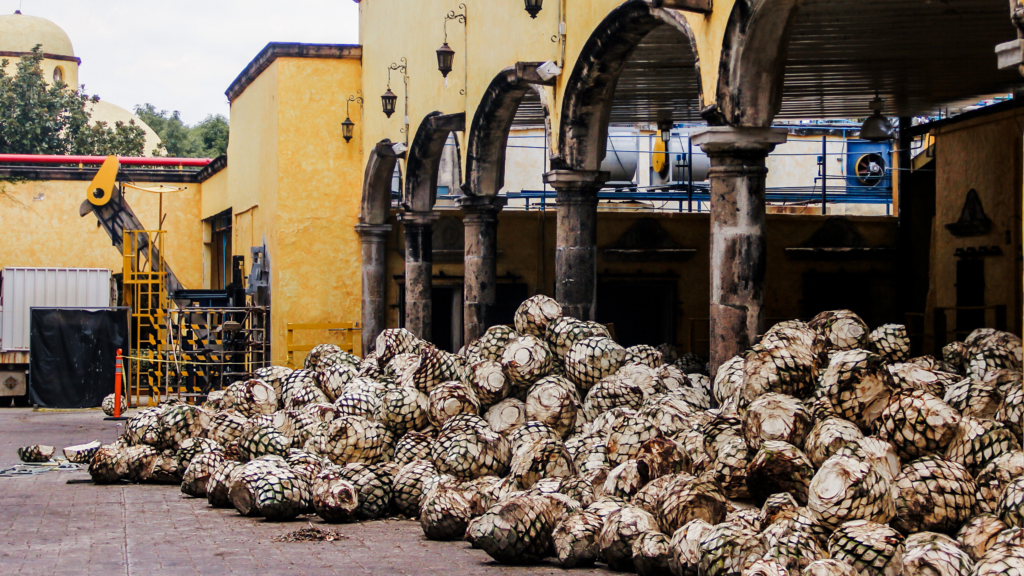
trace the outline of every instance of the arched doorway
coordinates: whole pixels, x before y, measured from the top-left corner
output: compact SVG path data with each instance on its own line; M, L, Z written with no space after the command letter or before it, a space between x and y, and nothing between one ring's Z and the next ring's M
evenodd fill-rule
M600 170L606 154L610 126L616 124L656 124L670 127L675 122L701 122L701 84L696 47L690 28L680 11L655 8L643 0L631 0L616 8L599 25L585 44L568 78L562 99L559 132L559 157L544 180L557 190L556 295L566 314L589 320L595 319L597 290L597 218L598 192L610 176Z
M447 114L432 112L425 117L418 128L408 152L403 212L400 217L405 233L405 327L421 338L430 340L432 335L432 277L433 271L432 242L432 224L439 217L433 208L436 202L438 176L442 153L451 132L465 132L465 113Z
M464 213L466 242L463 322L465 343L473 341L497 321L493 313L497 295L497 216L507 201L498 194L505 184L506 153L510 131L525 101L542 115L546 134L550 132L546 96L538 84L545 83L535 72L538 63L521 62L504 70L493 79L476 109L467 141L467 180L463 188L465 196L459 199L459 204Z

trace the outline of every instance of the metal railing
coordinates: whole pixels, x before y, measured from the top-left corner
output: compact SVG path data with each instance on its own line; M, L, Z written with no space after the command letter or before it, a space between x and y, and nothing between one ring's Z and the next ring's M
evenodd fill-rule
M603 191L598 193L598 199L605 201L641 201L675 203L677 212L707 212L712 198L708 184L694 184L692 192L674 187L659 187L647 189ZM891 207L892 197L888 191L864 187L848 187L841 189L837 188L828 195L828 204L883 204ZM782 188L766 190L766 201L773 205L816 205L821 203L820 189L808 188ZM557 193L553 191L533 191L526 190L519 192L509 192L503 196L512 199L525 199L525 209L545 210L554 205Z
M160 387L164 373L160 365L166 345L166 326L168 299L165 282L167 274L166 265L163 259L165 230L125 230L122 245L123 273L123 305L130 309L130 322L131 330L128 360L125 367L127 376L127 396L133 399L132 404L138 406L142 395L148 396L151 404L159 403L165 390Z
M296 369L295 352L310 352L317 344L295 344L295 331L323 331L336 333L335 340L329 343L337 345L343 350L362 357L361 342L361 336L362 330L357 323L286 323L286 340L287 366Z
M205 397L210 391L224 389L233 382L249 378L254 370L269 364L269 340L267 333L268 309L264 307L188 307L171 310L168 315L168 345L164 369L167 373L167 394L182 397Z

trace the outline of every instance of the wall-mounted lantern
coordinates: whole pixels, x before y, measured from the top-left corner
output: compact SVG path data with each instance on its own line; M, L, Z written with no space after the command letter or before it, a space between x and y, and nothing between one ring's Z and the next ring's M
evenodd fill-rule
M525 0L525 7L526 11L530 14L531 18L536 19L538 13L542 10L543 4L543 0Z
M444 44L436 51L439 70L445 79L448 75L452 71L455 52L451 48L447 42L447 22L450 20L457 20L464 25L466 24L466 5L460 3L459 6L463 13L456 14L454 10L447 13L444 22Z
M353 137L355 124L350 120L350 111L349 107L351 102L358 102L362 107L363 99L359 94L361 93L357 91L357 95L351 95L346 102L346 118L342 123L342 134L345 141L349 143Z
M408 93L407 59L403 57L400 60L401 64L393 63L389 66L388 73L388 83L386 92L381 96L383 112L389 118L393 115L396 110L397 102L397 97L392 91L390 85L391 71L395 70L400 71L403 75L406 87L406 98L408 98Z
M390 86L382 96L382 104L383 110L387 117L390 118L396 110L397 96L391 91Z
M437 53L438 67L444 78L452 71L455 52L450 47L446 41L436 52Z

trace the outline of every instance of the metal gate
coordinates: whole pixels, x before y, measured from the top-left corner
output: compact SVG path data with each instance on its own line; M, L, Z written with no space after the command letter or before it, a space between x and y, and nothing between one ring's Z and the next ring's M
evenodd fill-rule
M167 371L166 394L186 398L205 397L210 391L222 389L233 382L249 378L254 370L269 364L268 311L265 307L219 308L190 307L169 312L168 341L164 364Z

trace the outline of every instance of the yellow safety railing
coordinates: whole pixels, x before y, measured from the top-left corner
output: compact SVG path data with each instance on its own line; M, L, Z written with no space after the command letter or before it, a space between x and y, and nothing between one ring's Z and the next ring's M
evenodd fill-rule
M287 367L296 368L295 359L295 352L307 352L313 349L316 344L295 344L295 331L323 331L335 333L332 337L330 343L337 345L343 350L360 356L362 355L361 344L361 334L362 330L357 323L286 323L286 337Z
M161 381L165 372L154 362L160 359L165 348L166 322L168 299L165 282L167 271L163 256L165 230L125 230L122 245L123 269L123 304L131 309L131 332L129 358L126 366L128 395L133 398L132 405L138 405L141 395L148 395L151 404L159 402L167 391L161 390Z

